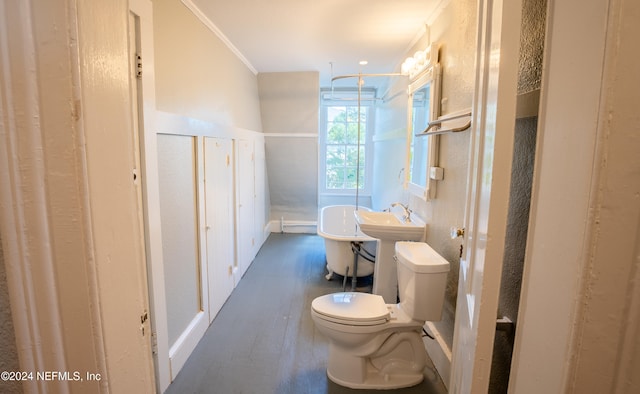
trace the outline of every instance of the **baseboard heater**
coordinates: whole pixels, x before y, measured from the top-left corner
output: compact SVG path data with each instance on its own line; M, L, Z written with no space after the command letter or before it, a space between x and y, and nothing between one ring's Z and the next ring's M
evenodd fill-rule
M316 233L317 225L317 221L309 221L289 220L285 220L284 217L281 217L280 222L280 232L283 233L287 232L300 233Z

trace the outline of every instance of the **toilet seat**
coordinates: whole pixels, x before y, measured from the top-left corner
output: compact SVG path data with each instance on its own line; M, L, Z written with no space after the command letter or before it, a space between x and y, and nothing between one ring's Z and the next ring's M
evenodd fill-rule
M322 319L336 323L348 325L369 326L378 325L386 323L390 320L390 311L381 296L367 293L345 292L330 294L318 297L312 301L312 308Z

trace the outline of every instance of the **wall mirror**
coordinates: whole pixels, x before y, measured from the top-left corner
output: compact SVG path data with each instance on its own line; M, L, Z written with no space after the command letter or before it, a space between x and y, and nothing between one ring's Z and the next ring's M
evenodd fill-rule
M407 145L407 156L405 168L409 169L407 173L407 189L413 194L427 200L433 196L435 190L432 186L432 181L429 177L429 168L437 164L437 136L415 136L427 128L429 122L438 118L439 112L441 71L439 63L433 63L412 80L408 88Z

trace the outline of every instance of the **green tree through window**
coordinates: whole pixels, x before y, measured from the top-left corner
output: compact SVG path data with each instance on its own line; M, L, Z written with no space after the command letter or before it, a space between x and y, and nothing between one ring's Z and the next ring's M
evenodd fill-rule
M360 124L358 124L358 106L327 106L326 137L326 153L324 158L326 171L325 186L327 190L354 190L358 181L358 188L363 189L366 185L365 172L366 164L365 149L368 107L360 107ZM360 130L359 136L360 141L358 141L358 130Z

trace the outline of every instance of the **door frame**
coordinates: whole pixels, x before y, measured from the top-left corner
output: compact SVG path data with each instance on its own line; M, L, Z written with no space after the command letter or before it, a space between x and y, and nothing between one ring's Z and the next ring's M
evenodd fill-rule
M622 386L633 370L632 357L626 358L638 343L633 332L640 324L637 305L640 298L637 264L638 236L637 173L638 168L637 71L638 57L635 40L638 25L632 20L639 10L637 2L609 0L590 2L570 0L549 3L538 129L538 150L536 154L531 212L519 315L509 387L509 393L556 392L583 392L586 385L593 392L604 392L600 385L615 381L620 386L603 389L612 392L623 392ZM608 335L589 337L589 329L601 334L604 326ZM593 295L604 294L599 286L605 286L606 297Z
M150 0L129 0L129 12L138 19L138 37L130 37L130 46L135 39L141 54L142 71L141 76L142 102L137 105L142 115L139 133L142 166L145 246L147 251L147 268L153 352L157 391L164 392L181 369L209 326L209 305L207 271L204 178L203 137L189 128L176 127L161 131L165 134L182 135L194 139L195 168L196 180L197 242L197 259L199 279L198 284L199 310L182 333L173 344L169 343L169 338L161 221L158 161L158 136L161 132L158 127L158 115L155 104L155 88L153 34L153 6Z
M26 372L75 371L102 378L78 382L62 380L53 382L35 379L22 384L26 392L122 390L123 386L135 391L148 391L154 383L148 323L140 320L148 306L143 277L138 274L146 268L138 253L143 244L137 226L134 184L130 177L133 163L130 159L131 115L123 104L129 97L126 63L126 52L117 49L126 46L127 4L99 2L90 6L78 1L41 3L35 6L33 1L3 2L0 6L0 19L11 23L0 23L0 96L1 126L0 161L6 171L0 171L0 229L3 239L3 255L21 370ZM113 62L110 78L102 78L103 68L94 67L97 53ZM102 15L118 34L101 36L94 23ZM115 79L126 82L113 85Z
M143 186L144 228L149 295L150 319L151 323L153 355L156 379L156 387L159 392L164 392L172 381L168 337L164 270L160 216L159 180L157 165L157 136L155 124L155 89L152 4L150 0L129 0L129 12L139 19L139 37L133 38L138 40L142 57L142 119L143 125L139 131Z

